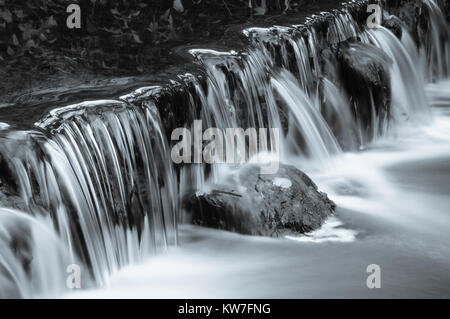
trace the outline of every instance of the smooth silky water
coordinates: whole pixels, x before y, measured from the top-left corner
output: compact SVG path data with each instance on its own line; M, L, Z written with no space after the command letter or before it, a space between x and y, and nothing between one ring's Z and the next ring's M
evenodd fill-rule
M447 72L441 71L434 75L427 74L426 59L415 53L413 41L405 31L401 42L387 29L364 32L362 39L383 49L392 60L391 73L393 103L389 125L373 124L372 141L364 143L364 138L347 144L361 147L343 151L321 115L314 94L310 94L306 84L297 81L286 70L271 77L272 90L279 93L291 112L290 125L298 130L310 148L307 157L298 150L293 139L288 136L283 140L282 161L296 166L306 172L337 205L336 215L327 220L322 228L309 234L276 239L247 236L189 225L180 226L180 245L141 265L128 267L111 277L106 288L65 295L70 298L115 298L120 297L145 298L367 298L450 297L450 195L450 84ZM338 124L348 130L358 129L358 125L345 110L347 100L332 83L324 78L325 90L338 117ZM368 289L366 267L375 263L381 267L381 289ZM442 69L450 58L445 46L442 56L435 52L433 58ZM353 139L351 132L344 138Z
M107 288L70 294L69 298L236 298L365 298L450 297L450 247L448 243L450 230L450 104L432 110L431 124L413 127L406 125L397 128L395 134L380 139L367 146L363 151L342 153L332 159L332 168L325 170L315 168L316 162L302 163L292 158L292 163L305 170L337 205L336 215L323 227L321 232L295 238L275 239L246 236L184 224L180 229L180 245L141 265L124 269L111 278ZM381 289L368 289L366 267L371 264L378 264L381 268ZM450 83L439 83L439 100L446 94L450 98ZM434 98L432 84L427 91L432 103Z
M342 41L351 37L382 49L393 63L389 65L392 91L392 106L388 117L376 114L373 102L370 127L363 127L362 120L352 115L352 108L336 74L322 73L316 49L317 35L314 27L306 29L307 37L289 38L289 28L275 27L280 51L269 50L261 39L269 36L268 29L248 29L243 33L253 41L253 47L242 54L209 50L191 50L206 72L206 90L190 75L185 75L196 89L188 94L192 110L201 105L200 117L207 125L223 129L229 127L283 127L278 103L288 112L289 133L283 137L278 151L282 162L296 166L308 174L337 205L336 212L321 228L309 234L279 238L247 236L180 223L188 218L180 215L180 199L188 189L200 189L211 181L218 181L230 170L222 164L185 166L176 174L160 115L151 99L136 108L132 93L117 100L87 102L54 110L36 124L36 130L16 131L0 122L1 157L14 172L23 211L0 208L0 297L130 298L259 298L359 298L450 297L450 212L450 37L441 12L433 0L424 0L430 11L430 42L419 52L404 29L401 42L387 29L361 30L348 12L336 13L328 37ZM66 266L72 263L82 265L82 290L70 290L65 287ZM366 268L373 263L381 267L381 289L368 289ZM19 257L4 244L12 239L21 253ZM293 51L297 64L288 63L288 50ZM319 85L328 105L320 105ZM324 113L335 119L331 124Z

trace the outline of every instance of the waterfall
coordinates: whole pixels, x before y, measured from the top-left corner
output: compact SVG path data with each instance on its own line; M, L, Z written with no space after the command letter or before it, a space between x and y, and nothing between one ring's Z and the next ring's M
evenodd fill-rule
M50 133L50 138L38 131L22 132L5 132L1 138L3 159L16 176L18 191L27 211L36 216L50 216L52 225L67 246L74 261L78 255L88 265L93 278L99 283L104 282L109 274L128 264L137 262L160 250L176 241L177 215L177 184L172 165L167 160L169 152L167 142L161 128L159 115L151 105L142 109L131 107L120 101L94 101L54 110L35 126Z
M447 26L447 22L436 0L423 0L428 10L429 17L428 21L428 33L424 40L427 53L429 69L428 80L436 80L448 78L450 75L450 31Z
M157 87L144 88L115 100L90 101L52 110L29 131L20 131L3 124L0 129L0 168L7 193L17 197L14 207L22 211L0 208L0 247L4 251L12 251L1 246L12 236L6 220L22 221L30 229L35 247L31 248L37 258L33 259L31 268L42 273L35 278L41 283L27 284L30 274L12 253L0 257L0 278L4 271L23 297L63 290L43 273L41 264L52 263L58 277L64 276L67 262L85 265L95 284L105 284L110 274L127 265L139 262L177 242L177 225L183 218L179 205L180 198L190 190L198 190L208 182L220 180L220 171L225 164L210 164L198 163L176 167L171 161L169 137L173 128L179 125L191 130L193 119L201 119L205 126L220 128L281 128L283 133L281 149L282 161L295 157L311 159L325 166L333 156L347 150L356 151L378 137L389 133L389 128L397 123L423 121L430 118L430 110L424 88L428 75L423 72L430 69L433 78L444 78L450 74L450 45L448 33L442 12L433 0L423 0L429 11L429 31L424 59L405 28L400 40L388 29L364 30L354 11L365 10L366 1L348 4L344 9L316 16L303 24L286 27L250 28L243 31L249 42L249 49L242 51L190 50L204 71L202 78L189 74L169 83L166 93L170 95L182 90L182 97L161 97L165 88ZM375 61L390 71L390 109L384 110L376 101L376 93L369 87L363 99L358 99L347 90L350 85L340 69L342 50L364 50L364 45L376 46L392 60L391 64L370 51ZM263 151L274 151L274 143L268 143ZM45 229L45 237L36 236ZM53 253L44 250L54 246ZM426 59L427 67L420 65Z
M391 32L385 28L382 27L373 31L368 31L368 39L387 53L394 62L390 73L392 85L392 104L391 115L397 119L402 116L409 118L414 117L419 120L422 121L430 118L430 113L424 89L425 85L424 76L426 76L419 71L423 70L420 64L421 62L416 52L417 50L414 46L407 32L403 28L403 33L404 44Z
M348 98L345 93L340 90L336 85L325 77L322 80L324 99L324 109L323 113L327 123L332 123L336 127L334 130L338 142L342 145L344 149L354 150L357 149L357 145L362 143L361 138L357 136L358 129L350 108Z
M291 117L289 125L290 129L288 137L287 137L289 145L300 153L308 156L312 159L326 163L332 154L335 154L341 151L337 141L331 130L325 120L322 116L318 107L312 103L305 93L296 82L294 76L286 71L282 71L277 77L273 78L271 82L274 88L279 94L282 100L287 104ZM298 131L301 136L295 136ZM300 145L299 141L304 141Z
M288 27L250 28L243 31L253 45L249 50L242 52L221 52L210 50L190 50L196 59L207 71L207 90L200 95L207 97L200 106L207 118L207 122L223 127L237 126L246 127L283 127L287 135L282 147L285 158L290 153L300 154L323 162L342 148L355 150L388 131L389 117L397 120L426 119L430 114L424 88L425 76L422 69L417 67L421 62L417 49L407 32L403 30L402 40L398 39L391 31L383 27L373 30L361 29L348 9L334 14L323 14L323 18L329 20L327 30L316 27L308 20L306 24ZM387 115L379 113L371 89L367 93L368 105L358 105L358 101L346 101L345 81L336 69L337 61L334 53L329 47L345 41L349 41L372 44L378 47L392 59L393 65L386 65L390 71L392 98L392 106ZM383 58L379 58L367 48L367 55L384 64ZM369 120L362 118L368 113Z
M1 251L0 258L0 298L29 298L44 291L48 297L58 297L63 290L60 283L66 283L66 268L70 263L81 263L71 258L65 249L64 245L60 242L57 235L52 228L48 226L43 218L38 218L17 210L4 208L0 208L0 247ZM13 249L5 246L5 242L11 242Z

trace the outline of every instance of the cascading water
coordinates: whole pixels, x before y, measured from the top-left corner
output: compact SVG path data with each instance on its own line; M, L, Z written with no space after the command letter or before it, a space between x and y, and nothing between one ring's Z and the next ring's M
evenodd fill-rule
M334 67L324 73L317 50L317 44L325 40L319 40L318 31L307 24L290 27L275 27L268 29L252 28L242 31L252 41L253 49L241 54L234 52L217 52L209 50L190 50L207 70L207 92L208 98L200 108L208 113L208 123L216 123L220 128L237 126L246 127L288 127L289 133L280 147L282 156L289 157L290 153L301 154L325 163L334 154L339 153L341 148L336 137L347 136L342 141L347 147L355 149L356 143L363 144L368 140L361 125L356 123L361 119L348 116L352 113L350 103L326 110L322 109L321 94L327 95L336 85L326 77L332 77L339 85L341 80ZM369 32L361 31L349 11L339 12L334 16L324 37L329 44L359 38L368 43ZM341 127L337 128L338 132L333 132L325 117L325 113L333 113L331 120L336 116L341 118ZM396 45L400 45L400 49L394 47L396 53L406 50L397 39ZM425 95L419 79L416 87L421 87L416 95ZM374 113L371 126L376 127L375 122L380 121ZM414 71L414 67L410 64L401 69ZM326 65L332 66L334 61L325 60ZM224 113L228 115L230 120L223 120ZM416 100L418 104L426 100L422 99ZM320 83L325 83L322 91ZM346 121L344 129L342 121ZM331 18L326 13L324 17Z
M282 128L283 134L280 147L281 160L307 170L343 209L357 210L374 215L376 211L383 215L388 208L381 204L392 186L376 163L379 159L376 153L361 159L358 152L360 148L378 148L378 144L402 134L405 128L434 123L435 119L430 106L449 106L448 82L438 82L425 91L426 81L446 79L450 73L450 44L447 27L441 11L434 0L423 0L429 11L429 34L424 50L419 50L404 27L400 41L390 30L382 27L371 31L362 28L348 9L319 15L303 24L288 27L252 28L243 31L252 45L246 52L203 50L190 50L205 71L204 83L192 75L186 75L182 80L190 83L190 88L186 87L186 104L192 118L201 119L205 126L221 128ZM203 188L210 180L216 181L222 177L225 164L208 165L200 163L185 165L178 170L172 165L165 121L167 114L159 114L153 97L149 96L143 105L134 104L135 95L131 94L118 100L89 102L54 110L36 125L38 130L24 132L5 127L0 128L1 166L13 180L10 192L15 192L21 203L18 208L26 213L5 209L0 218L0 249L9 253L0 257L0 279L20 296L53 295L63 290L64 281L48 278L41 268L51 260L58 278L64 276L67 263L86 263L96 284L105 283L119 268L142 261L151 254L177 241L177 223L185 218L179 214L178 199L186 192ZM390 109L383 110L372 87L363 92L368 96L361 100L346 91L346 81L339 66L343 49L358 51L390 71ZM17 230L8 224L26 225L33 235L34 248L30 248L38 258L30 263L25 256L15 254L13 249L1 247L3 242L10 242ZM273 268L278 267L279 244L298 257L296 249L284 243L278 244L264 242L274 254ZM326 261L331 252L320 248L317 256L307 247L303 247L304 256ZM265 251L257 243L245 241L234 254L241 259L246 256L245 247ZM189 269L199 269L199 276L203 276L201 264L214 261L201 259ZM155 271L168 267L165 261L157 260L151 265ZM184 263L196 258L196 244L191 244L193 257L181 254ZM404 194L398 191L390 194L387 203L399 208L391 196ZM43 246L55 248L54 253L47 258ZM259 151L274 151L274 144L270 142ZM379 244L371 242L364 247L375 252ZM345 232L347 242L353 240L356 231ZM315 25L316 18L327 25L326 30ZM36 231L46 230L47 236L37 238ZM174 276L175 271L169 274L162 271L159 278ZM358 246L348 254L363 254ZM237 240L218 236L217 241L227 240L233 243ZM385 54L381 57L371 47L377 47ZM192 122L182 124L188 129L193 129ZM287 260L289 264L297 264L296 258ZM37 278L38 283L28 281L29 277ZM178 254L172 262L180 262ZM371 194L368 188L377 189ZM315 288L310 286L313 297ZM256 266L260 260L255 256Z
M44 217L34 218L28 214L12 209L0 208L0 248L2 252L0 256L0 298L30 298L45 291L48 297L57 297L63 292L62 285L66 279L66 266L74 263L80 263L67 252L65 246L61 243L51 227L48 227ZM13 248L6 246L8 242L12 244Z
M161 129L159 116L152 105L143 109L133 108L120 101L95 101L53 110L48 117L37 123L38 127L51 132L51 139L36 131L24 132L2 132L2 159L16 175L17 188L25 210L37 217L50 217L49 226L55 229L67 247L74 264L78 255L88 265L93 278L98 283L104 282L111 273L126 265L140 261L176 241L177 218L177 184L172 165L166 160L169 153L167 142ZM24 282L15 283L20 287Z
M448 78L450 75L450 32L447 26L447 22L438 4L436 0L424 0L423 2L426 6L429 12L428 27L428 33L424 41L427 52L429 70L428 77L429 80L438 80Z
M337 140L348 149L353 150L357 149L358 141L355 135L358 132L355 121L350 109L348 99L343 92L338 89L331 81L324 77L322 81L325 107L323 112L325 118L328 123L333 123L337 126L336 135Z
M401 121L400 117L405 116L410 119L415 117L421 121L426 120L430 115L430 111L426 97L425 92L424 74L421 73L420 61L419 57L416 53L417 50L406 30L403 30L403 43L390 31L382 27L376 30L368 32L368 39L387 53L393 61L391 73L392 89L393 94L392 99L392 103L393 107L391 113L392 117ZM407 87L404 83L408 83Z
M294 148L297 152L305 154L315 160L325 163L330 159L331 155L338 153L341 151L337 141L324 119L320 113L320 109L312 102L300 87L292 74L284 70L276 77L271 80L273 88L280 96L283 101L288 105L291 121L289 124L289 135L287 138L288 147ZM298 145L299 138L295 135L299 131L304 144Z

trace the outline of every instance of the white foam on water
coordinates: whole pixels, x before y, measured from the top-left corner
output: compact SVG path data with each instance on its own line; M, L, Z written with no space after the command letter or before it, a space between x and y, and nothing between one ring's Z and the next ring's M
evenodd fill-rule
M314 231L305 234L300 236L285 236L286 239L292 240L304 243L310 242L311 243L336 242L352 242L356 239L357 231L350 229L342 228L343 224L338 218L334 217L329 217L324 223L322 227Z

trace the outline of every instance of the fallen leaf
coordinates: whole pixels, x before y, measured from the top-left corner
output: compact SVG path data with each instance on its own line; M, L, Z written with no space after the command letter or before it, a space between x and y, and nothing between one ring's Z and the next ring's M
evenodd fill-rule
M170 8L166 10L165 13L160 16L160 19L163 20L168 20L168 18L170 14Z
M254 8L254 13L256 16L260 15L264 15L266 13L267 9L266 0L262 0L260 6Z
M32 40L28 40L25 45L25 48L29 48L36 47L36 45L34 41Z
M31 38L36 31L33 28L31 24L31 23L28 22L23 25L19 25L19 29L23 32L22 34L22 38L25 42L26 41Z
M17 34L13 34L12 39L13 43L15 46L19 46L19 44L20 44L18 39L16 35Z
M24 18L25 14L24 16L23 10L19 9L17 10L14 11L14 12L16 16L20 19Z
M137 43L143 43L138 34L134 33L132 34L133 40Z
M9 45L7 48L7 54L11 56L14 55L15 52L14 51Z
M5 10L1 10L0 13L0 17L4 19L7 23L11 23L12 21L12 16L11 12L7 9Z
M57 23L53 16L51 16L47 19L46 24L46 26L49 28L57 26Z
M181 12L180 13L184 11L184 8L182 3L181 0L174 0L173 3L173 7L177 12Z

